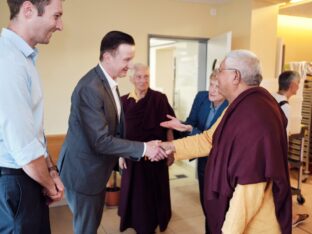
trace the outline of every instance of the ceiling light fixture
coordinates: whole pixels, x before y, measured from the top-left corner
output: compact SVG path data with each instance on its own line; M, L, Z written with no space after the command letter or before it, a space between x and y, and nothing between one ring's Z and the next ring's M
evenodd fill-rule
M297 3L302 1L304 0L290 0L290 3Z

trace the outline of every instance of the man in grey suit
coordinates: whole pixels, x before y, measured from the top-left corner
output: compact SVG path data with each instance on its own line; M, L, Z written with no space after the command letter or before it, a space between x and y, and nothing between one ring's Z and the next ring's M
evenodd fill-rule
M122 139L124 135L124 119L122 107L120 103L119 94L117 86L117 78L126 76L127 72L135 53L134 40L131 36L125 33L117 31L111 31L104 36L101 43L100 52L100 61L98 65L90 70L78 83L72 95L71 103L72 102L67 135L61 151L58 163L60 174L66 189L65 192L70 208L73 214L74 233L79 234L91 234L96 233L101 221L103 210L106 185L112 171L117 162L119 157L123 157L138 161L145 155L149 157L153 162L162 159L166 156L165 152L154 142L143 143Z

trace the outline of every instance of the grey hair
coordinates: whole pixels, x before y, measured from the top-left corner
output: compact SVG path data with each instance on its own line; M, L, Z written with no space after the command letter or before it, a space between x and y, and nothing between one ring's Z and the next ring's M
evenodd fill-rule
M140 69L144 69L149 70L149 66L146 65L142 63L136 63L129 69L129 73L128 73L130 78L132 78L137 70Z
M256 55L252 52L247 50L232 50L225 58L224 63L227 69L228 68L236 69L240 72L241 78L248 86L259 86L262 80L262 75L260 62Z
M210 81L213 80L217 80L217 77L218 71L216 68L215 71L214 69L210 75L209 79Z
M288 91L293 80L298 79L300 79L300 76L298 72L289 70L290 71L285 71L280 74L278 79L279 83L279 91Z

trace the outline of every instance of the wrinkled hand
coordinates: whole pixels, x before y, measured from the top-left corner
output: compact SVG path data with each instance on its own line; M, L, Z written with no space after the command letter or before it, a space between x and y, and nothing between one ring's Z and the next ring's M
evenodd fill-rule
M181 121L176 118L175 117L170 115L165 115L170 119L169 121L165 121L160 123L160 126L167 128L173 129L182 132L189 131L191 132L193 128L192 127L191 125L188 125L181 123Z
M169 155L175 153L175 147L173 143L171 142L161 142L160 145L160 147L164 150L167 155Z
M159 161L164 159L167 158L167 154L165 153L164 149L161 148L159 144L160 144L161 141L157 140L153 140L155 141L150 141L146 143L146 151L145 155L149 158L150 161Z
M119 167L122 169L127 169L126 160L124 158L120 157L119 160Z

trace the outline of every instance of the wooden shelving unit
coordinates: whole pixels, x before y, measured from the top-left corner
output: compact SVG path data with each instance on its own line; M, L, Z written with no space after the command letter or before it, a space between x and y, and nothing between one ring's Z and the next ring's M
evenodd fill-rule
M311 161L312 163L312 76L307 76L306 80L304 82L303 96L302 109L302 117L301 124L306 127L305 128L304 140L303 163L303 173L306 174L310 174L310 169L309 171L310 163ZM289 158L293 160L300 161L301 147L301 140L296 138L290 137L289 142Z
M304 147L304 160L305 164L304 167L304 171L305 175L310 173L309 169L309 165L312 160L312 76L307 76L306 80L304 82L303 98L302 109L302 122L301 120L302 125L307 126L307 134L305 138Z

